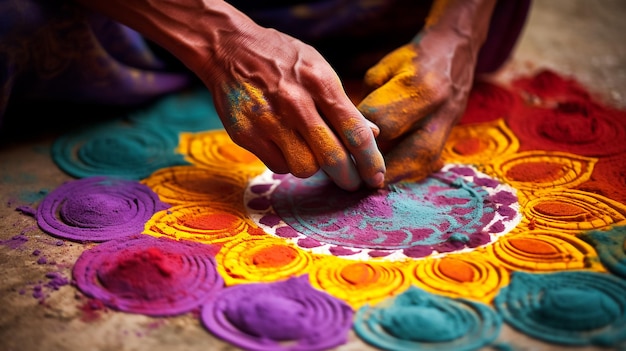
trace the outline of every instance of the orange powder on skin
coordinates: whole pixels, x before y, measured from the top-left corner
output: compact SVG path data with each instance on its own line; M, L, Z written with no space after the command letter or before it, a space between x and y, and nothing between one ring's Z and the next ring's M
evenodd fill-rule
M234 89L227 86L222 87L227 96L231 111L231 115L229 119L230 127L237 132L247 133L251 133L253 127L250 118L254 116L258 116L262 113L271 110L263 92L258 88L248 83L244 82Z
M310 132L312 136L311 140L316 143L317 148L325 151L324 159L321 161L332 167L337 165L344 160L343 156L344 152L342 148L338 146L336 140L332 136L328 134L327 129L321 126L318 126L311 129ZM346 128L346 124L342 127Z
M447 277L461 283L468 282L473 282L475 278L475 273L473 267L469 264L461 260L454 259L448 258L442 258L437 267L440 272Z
M506 176L511 179L516 181L531 182L545 182L557 179L563 176L564 172L562 165L556 163L544 162L529 162L527 163L517 164L512 167L506 172Z
M252 259L252 263L256 266L262 268L266 268L279 267L284 266L292 262L297 256L297 254L293 248L287 246L279 245L271 245L273 246L264 247L254 253Z

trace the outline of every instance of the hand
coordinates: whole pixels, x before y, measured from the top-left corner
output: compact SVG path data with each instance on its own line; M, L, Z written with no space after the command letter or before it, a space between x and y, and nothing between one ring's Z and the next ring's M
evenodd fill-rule
M385 169L384 161L374 139L378 129L364 118L347 96L336 73L316 50L296 39L274 30L256 26L250 26L235 34L227 33L220 41L225 44L212 53L211 61L199 75L212 92L217 110L227 131L235 143L254 153L275 173L291 173L299 177L309 177L322 168L338 186L348 190L355 190L362 184L362 180L371 187L379 187L383 185Z
M439 157L450 131L462 115L467 102L472 83L476 59L476 53L467 37L458 35L455 31L424 30L414 41L390 53L366 73L365 82L371 89L371 93L365 97L358 107L363 114L380 128L379 145L384 153L387 168L386 183L391 183L403 180L420 180L443 167Z

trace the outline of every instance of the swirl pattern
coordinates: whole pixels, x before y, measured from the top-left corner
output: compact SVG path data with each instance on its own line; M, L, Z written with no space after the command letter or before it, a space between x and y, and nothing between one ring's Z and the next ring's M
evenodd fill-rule
M148 187L135 181L108 177L89 177L67 182L63 184L50 193L42 200L37 209L37 221L40 228L47 233L54 236L71 240L85 242L100 242L129 236L141 233L145 224L154 213L165 209L169 206L161 202L156 194Z
M403 351L424 350L476 350L491 343L498 335L502 322L499 316L488 306L480 303L462 299L455 299L434 295L413 286L403 293L383 303L373 306L365 306L358 310L355 318L354 329L359 337L371 344L382 349Z
M617 226L606 230L598 230L590 231L580 234L581 239L591 244L597 252L600 260L605 267L611 272L626 279L626 226Z
M292 240L302 247L309 245L319 251L325 245L328 253L339 256L386 256L390 259L408 257L423 257L436 253L450 252L485 244L514 227L521 217L515 215L509 216L500 213L516 212L511 206L516 206L516 197L513 190L486 176L481 177L474 169L464 166L448 165L440 172L419 183L398 183L386 189L350 192L342 191L321 174L307 179L299 179L292 176L280 177L261 176L247 192L246 203L251 217L268 232L285 237L285 228L291 228L295 233ZM257 193L254 187L266 184L265 192Z
M157 316L175 315L188 312L198 307L223 287L223 281L217 273L213 256L215 249L207 245L141 235L123 240L114 240L99 245L82 253L73 269L73 276L79 289L88 296L98 299L111 308L122 311Z
M503 288L495 299L494 304L507 323L527 334L542 340L556 343L579 346L584 345L613 346L626 340L626 316L623 311L626 310L626 282L608 274L584 271L567 271L545 274L534 274L522 272L514 272L509 286Z
M347 334L351 327L353 313L350 307L343 302L311 287L306 276L268 284L247 284L235 286L223 291L203 307L201 317L204 324L209 331L239 347L249 350L262 351L298 350L324 350L343 344L347 339Z
M80 130L66 134L56 139L52 146L52 157L58 167L67 173L77 178L106 175L138 180L146 177L156 170L170 166L187 164L181 155L173 152L178 144L177 135L169 130L149 127L132 126L111 123Z

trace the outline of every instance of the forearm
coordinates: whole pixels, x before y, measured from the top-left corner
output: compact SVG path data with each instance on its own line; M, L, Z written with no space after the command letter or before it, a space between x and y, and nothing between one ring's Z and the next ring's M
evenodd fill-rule
M193 71L198 72L205 67L218 50L224 50L228 43L229 37L239 37L247 31L257 29L257 25L245 15L224 1L217 0L75 0L85 7L109 17L137 31L149 39L163 47L177 57Z
M491 17L497 0L436 0L433 5L429 14L422 34L433 33L441 34L442 33L454 34L455 37L465 42L475 56L487 37Z

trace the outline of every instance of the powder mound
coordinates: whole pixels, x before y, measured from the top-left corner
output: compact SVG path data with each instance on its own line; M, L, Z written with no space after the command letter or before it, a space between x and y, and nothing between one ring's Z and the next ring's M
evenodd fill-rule
M308 276L303 276L267 284L251 284L237 285L224 290L203 306L201 319L208 330L223 339L247 350L267 351L290 350L321 350L331 348L345 343L352 323L352 310L343 302L311 287L308 282Z
M58 138L52 145L52 156L54 161L60 169L72 176L79 178L102 175L138 180L147 177L156 170L170 166L187 164L182 155L173 153L178 144L177 134L167 129L141 125L125 125L109 123L82 129L68 133Z
M536 338L550 342L578 346L588 345L607 346L614 346L626 341L626 316L623 312L626 308L626 282L614 276L590 271L567 271L548 274L534 274L517 271L513 273L510 285L503 288L495 299L494 304L506 322L521 331Z
M37 221L40 228L47 233L54 236L77 241L87 241L100 242L120 238L139 233L143 230L145 224L153 214L169 206L160 201L157 195L148 187L135 181L99 176L70 181L63 184L49 194L42 200L37 209Z
M592 245L597 252L600 260L605 267L614 274L626 279L626 226L617 226L607 230L595 230L586 232L580 235L580 238Z
M384 349L403 350L437 349L454 350L475 350L490 343L497 337L501 327L502 321L492 309L481 303L460 299L455 299L435 295L415 287L411 287L406 291L389 301L373 306L365 306L358 310L355 318L354 329L358 336L374 346Z
M216 271L213 255L215 251L213 247L197 243L141 235L133 237L106 242L84 252L77 261L73 270L73 276L79 289L88 296L99 300L112 309L155 316L165 316L186 313L198 307L223 287L223 281Z
M481 123L488 122L507 117L513 112L520 100L518 96L506 88L487 81L479 81L474 84L470 93L465 111L459 123L461 124L474 123Z
M306 179L287 176L280 179L271 179L266 173L252 182L253 186L266 181L274 185L270 194L259 194L249 191L245 200L248 210L266 232L284 237L285 228L292 228L299 236L289 235L290 239L297 243L310 239L327 246L327 253L338 256L369 255L370 251L379 256L384 250L393 257L424 257L436 252L451 252L483 245L513 228L520 216L502 217L503 209L518 204L514 190L494 180L482 186L475 184L482 179L490 179L468 166L449 165L421 182L401 182L380 190L363 189L355 192L343 191L322 173ZM260 200L266 202L267 206L259 206Z

